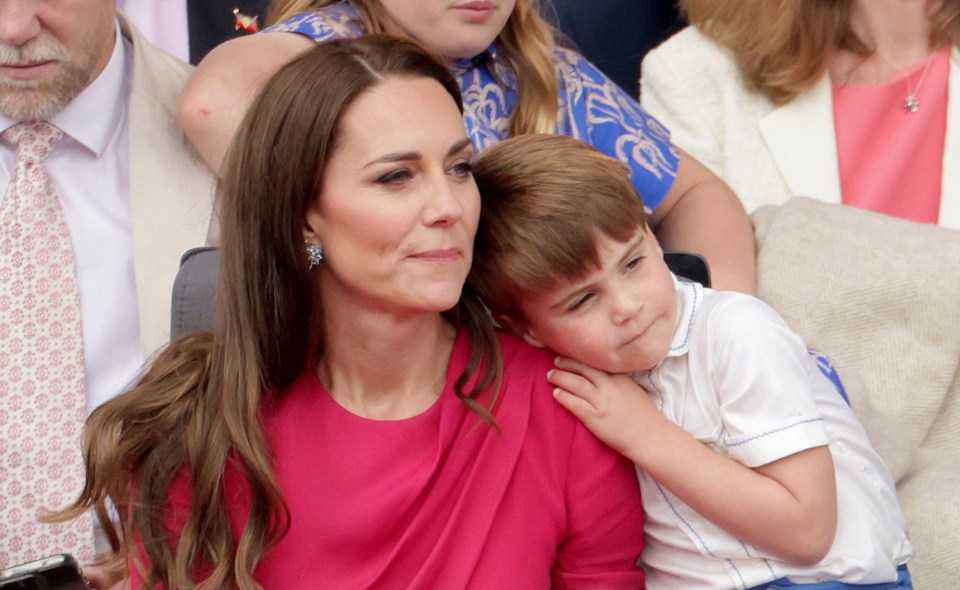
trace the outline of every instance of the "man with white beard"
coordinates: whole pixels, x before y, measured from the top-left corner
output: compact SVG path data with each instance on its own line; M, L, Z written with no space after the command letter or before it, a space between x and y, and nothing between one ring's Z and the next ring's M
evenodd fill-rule
M191 67L150 45L117 9L115 0L0 0L0 341L0 564L12 565L58 553L71 553L85 563L95 552L91 521L52 525L39 519L45 510L59 508L75 498L84 482L79 440L83 420L89 411L124 389L137 374L145 358L169 339L171 288L183 251L207 243L212 208L214 179L190 149L175 118L176 99Z

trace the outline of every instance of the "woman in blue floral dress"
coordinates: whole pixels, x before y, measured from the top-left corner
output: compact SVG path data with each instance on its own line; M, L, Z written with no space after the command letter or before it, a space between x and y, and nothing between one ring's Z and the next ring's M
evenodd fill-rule
M463 93L467 131L480 150L513 135L524 133L560 133L578 138L630 166L633 181L651 212L650 221L665 249L700 252L707 257L716 288L755 291L755 265L751 225L742 205L726 184L693 158L669 142L669 131L644 111L636 101L578 53L555 45L551 29L539 16L531 0L276 0L272 8L274 25L258 34L228 41L211 52L199 66L181 98L179 115L188 136L210 167L218 171L232 135L261 83L281 65L316 42L383 31L414 39L450 65Z

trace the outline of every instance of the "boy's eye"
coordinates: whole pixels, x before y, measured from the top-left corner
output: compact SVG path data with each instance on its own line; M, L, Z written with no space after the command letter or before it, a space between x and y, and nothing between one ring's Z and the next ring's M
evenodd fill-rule
M584 293L578 297L567 307L567 311L575 311L583 307L587 303L594 297L594 293Z
M393 170L383 175L376 179L376 183L388 185L393 184L400 184L412 178L412 174L408 169L402 168L401 169Z
M639 266L643 258L642 256L638 256L629 260L625 265L625 270L632 270Z

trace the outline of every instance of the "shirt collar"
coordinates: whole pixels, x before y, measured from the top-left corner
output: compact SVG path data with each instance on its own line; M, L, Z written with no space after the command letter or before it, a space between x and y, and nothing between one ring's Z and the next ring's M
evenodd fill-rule
M119 123L126 114L130 83L130 52L117 23L115 27L115 42L110 59L97 77L49 121L70 137L100 157L106 149ZM0 129L4 129L16 123L4 117L0 117Z
M667 357L681 356L688 353L692 336L693 328L703 297L703 287L698 283L679 280L674 275L673 279L676 287L677 317L675 331Z

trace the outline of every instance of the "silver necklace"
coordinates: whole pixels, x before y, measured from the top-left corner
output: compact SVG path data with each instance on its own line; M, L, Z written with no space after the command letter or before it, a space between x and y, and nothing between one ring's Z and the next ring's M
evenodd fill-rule
M910 77L904 71L909 68L899 69L887 58L877 50L873 50L878 56L891 67L896 70L903 77L907 90L907 95L904 99L903 104L903 109L906 113L911 114L917 112L921 106L917 95L923 82L930 65L938 51L935 51L926 58L926 63L919 79L915 87L911 88Z

